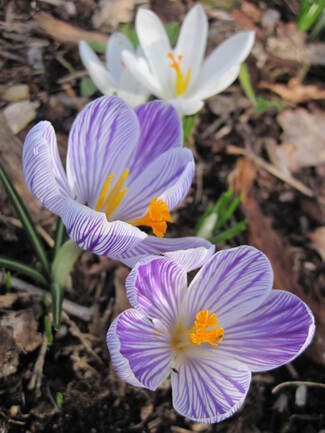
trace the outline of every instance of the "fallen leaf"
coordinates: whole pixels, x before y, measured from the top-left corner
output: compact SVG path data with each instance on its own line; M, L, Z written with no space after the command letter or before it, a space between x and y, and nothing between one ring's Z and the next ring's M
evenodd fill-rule
M116 29L120 23L127 23L131 22L133 17L133 13L136 2L135 0L101 0L99 3L99 9L94 15L92 20L95 28L103 27L107 27L109 29ZM141 3L145 3L144 1Z
M278 122L283 129L283 133L281 137L282 141L279 151L283 155L283 160L289 169L294 172L303 167L314 166L325 162L325 114L322 112L310 112L302 108L295 110L287 110L279 114L277 118Z
M15 373L17 369L19 362L19 354L13 338L9 330L1 326L0 331L0 379Z
M321 299L316 300L308 295L307 295L299 284L299 277L290 245L286 239L282 236L273 228L272 219L264 215L256 199L256 189L254 183L256 178L257 170L256 165L252 162L246 159L239 159L234 170L231 173L229 177L229 183L234 189L234 194L238 195L242 192L242 199L241 206L244 214L248 222L248 227L249 243L264 252L271 262L274 273L274 284L275 288L289 291L298 296L310 307L315 317L317 325L315 336L312 343L307 352L316 362L325 365L325 302Z
M324 227L320 227L311 233L308 234L309 239L312 241L312 245L313 247L319 254L322 258L324 262L325 260L325 225Z
M4 92L2 93L1 97L6 101L11 102L15 102L28 99L29 97L29 86L25 84L18 84L6 88Z
M34 17L36 21L42 30L58 41L67 43L68 42L78 44L81 40L85 40L89 42L98 43L106 43L108 39L106 35L96 32L89 32L57 19L53 17L49 14L44 12L41 12Z
M295 79L291 79L287 85L276 83L268 83L264 81L259 83L258 87L262 89L266 89L270 90L278 95L282 98L286 100L297 104L299 103L306 102L312 100L321 100L325 99L325 89L321 88L316 85L303 85L299 80Z
M39 102L23 101L18 101L20 102L15 102L8 105L3 111L3 113L11 130L14 134L18 134L22 130L33 120L35 119L36 115L36 109L40 106Z
M123 266L119 266L115 271L114 276L115 297L114 312L114 318L120 313L126 309L131 307L126 296L125 280L130 271Z

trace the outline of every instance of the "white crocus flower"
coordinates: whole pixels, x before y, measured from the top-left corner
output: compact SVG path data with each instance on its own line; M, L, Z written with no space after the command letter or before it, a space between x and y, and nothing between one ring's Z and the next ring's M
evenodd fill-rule
M132 106L136 106L146 101L150 93L130 72L126 67L121 56L122 51L131 54L136 61L140 61L143 54L141 48L135 50L128 38L121 33L114 33L109 38L106 49L106 64L105 66L90 46L85 41L81 41L79 47L80 55L83 63L96 87L106 96L110 96L116 94L128 102Z
M158 16L151 11L140 8L136 17L136 31L142 48L146 58L137 58L131 51L123 51L122 57L129 71L153 94L159 98L166 100L174 106L180 114L190 115L195 113L203 107L203 100L221 92L233 83L239 73L240 65L247 57L254 43L255 34L251 31L237 33L216 48L207 58L203 60L206 47L208 32L208 21L205 13L201 5L196 5L187 14L182 25L176 47L172 49L164 27Z

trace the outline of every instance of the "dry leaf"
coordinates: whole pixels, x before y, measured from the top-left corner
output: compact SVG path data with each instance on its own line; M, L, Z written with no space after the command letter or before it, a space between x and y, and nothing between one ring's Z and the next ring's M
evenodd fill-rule
M132 21L133 16L133 12L135 4L135 0L101 0L99 4L99 11L95 13L92 20L95 28L98 28L102 26L106 26L110 29L116 29L120 23L127 23Z
M13 338L9 330L1 326L0 331L0 379L15 373L17 369L19 362L19 356L18 351Z
M22 130L36 117L36 109L40 106L39 102L23 101L15 102L8 105L3 111L3 113L11 130L14 134L18 134Z
M296 110L287 110L279 114L277 119L279 124L283 129L282 140L282 144L279 149L288 168L294 172L303 167L314 166L325 162L325 114L322 112L310 112L301 108Z
M114 276L115 297L114 312L114 318L120 313L126 309L131 307L126 296L125 280L130 271L123 266L119 266L115 271Z
M280 84L276 83L268 83L264 81L259 83L258 87L262 89L267 89L277 94L282 98L286 100L297 104L300 103L312 100L321 100L325 99L325 89L319 87L315 85L303 85L299 80L295 79L291 79L287 85Z
M29 97L29 86L25 84L17 84L6 88L4 92L2 93L1 97L6 101L11 102L15 102L28 99Z
M312 245L314 248L319 254L322 258L324 262L325 260L325 226L317 228L314 232L308 234L309 239L312 241Z

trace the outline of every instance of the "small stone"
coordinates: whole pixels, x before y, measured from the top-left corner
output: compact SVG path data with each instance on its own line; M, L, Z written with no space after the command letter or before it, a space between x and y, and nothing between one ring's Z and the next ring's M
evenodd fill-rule
M11 418L12 417L18 416L17 415L19 411L19 407L18 405L14 405L12 406L11 406L9 410Z
M20 102L15 102L8 105L3 111L3 113L7 121L8 125L14 134L17 134L28 125L31 121L35 119L36 115L36 110L39 106L39 102L23 101L18 101Z
M25 84L18 84L6 88L6 89L1 96L6 101L11 102L15 102L25 100L29 98L29 86Z
M307 397L307 388L305 385L301 385L296 389L295 398L295 405L301 408L305 406L306 405Z

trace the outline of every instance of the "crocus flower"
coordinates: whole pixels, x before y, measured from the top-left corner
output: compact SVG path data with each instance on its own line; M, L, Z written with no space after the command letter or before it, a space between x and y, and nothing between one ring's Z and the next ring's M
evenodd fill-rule
M219 422L231 416L243 403L249 388L252 372L259 372L272 369L291 361L311 343L315 328L313 315L308 307L296 296L286 291L272 290L273 280L272 268L267 258L253 247L242 246L216 253L204 265L187 288L187 274L183 267L165 257L149 257L138 263L128 276L126 283L128 299L133 308L124 311L114 320L107 334L107 342L113 365L121 378L134 386L143 387L154 390L171 374L173 406L180 414L192 420L203 423Z
M183 132L180 119L173 107L161 101L154 101L140 106L135 110L131 109L126 102L117 97L101 97L88 104L78 115L73 123L69 136L65 174L59 156L54 129L48 121L41 121L31 129L26 138L23 149L23 167L25 180L30 190L43 206L61 217L69 235L81 248L119 260L131 266L143 255L165 253L173 257L173 250L183 250L182 261L190 268L196 268L214 252L214 246L200 238L163 239L167 226L172 220L170 213L183 199L189 190L194 172L194 161L191 151L182 147ZM148 227L156 236L149 235L138 227ZM193 261L193 251L186 251L194 247L197 256Z
M136 106L146 101L149 95L147 88L141 85L137 79L132 75L126 67L121 57L122 51L130 52L139 62L143 56L141 48L135 50L128 38L121 33L114 33L109 37L106 49L106 65L104 65L90 46L85 41L81 41L79 47L80 57L92 80L96 86L104 95L109 96L116 94L126 100L132 106Z
M203 61L208 35L208 22L204 10L200 5L196 5L189 11L184 20L175 49L171 48L169 40L162 22L152 11L140 8L136 17L136 31L146 59L139 59L129 51L122 51L122 57L128 69L152 94L173 104L180 114L191 115L200 110L203 105L203 100L221 92L233 83L239 73L240 65L247 57L254 43L254 31L241 32L231 37L219 46Z

